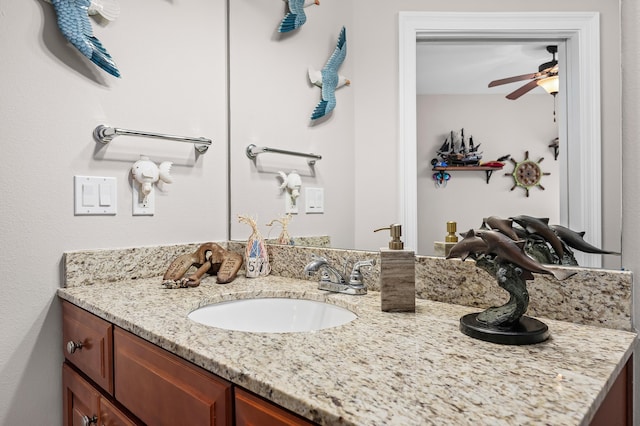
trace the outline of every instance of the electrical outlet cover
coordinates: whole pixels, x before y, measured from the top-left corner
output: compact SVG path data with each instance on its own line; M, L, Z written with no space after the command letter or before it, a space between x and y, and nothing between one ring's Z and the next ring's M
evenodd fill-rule
M290 193L287 191L285 193L285 213L298 214L298 204L300 200L299 196L295 201L293 198Z
M151 192L147 195L147 199L146 203L140 202L140 185L137 181L133 180L132 185L132 200L133 210L132 214L135 216L150 216L154 215L155 209L155 188L153 185L151 188Z

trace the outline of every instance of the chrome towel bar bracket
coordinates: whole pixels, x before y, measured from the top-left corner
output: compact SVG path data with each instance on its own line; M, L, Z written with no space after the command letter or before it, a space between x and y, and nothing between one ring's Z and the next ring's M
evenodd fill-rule
M311 166L315 165L316 161L322 159L321 155L310 153L303 153L272 148L266 147L258 147L253 144L249 144L246 149L246 154L249 159L255 160L258 154L265 153L275 153L279 154L295 156L299 156L308 158L307 163Z
M210 139L178 136L147 132L110 127L103 125L98 125L93 132L94 139L98 142L105 144L109 143L114 138L119 135L136 136L154 138L184 142L193 143L195 148L199 153L204 154L208 149L212 142Z

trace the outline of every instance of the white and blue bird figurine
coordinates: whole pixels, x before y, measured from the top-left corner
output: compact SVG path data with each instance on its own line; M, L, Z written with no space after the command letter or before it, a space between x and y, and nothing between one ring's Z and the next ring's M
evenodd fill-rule
M119 16L120 12L120 8L119 4L117 0L92 0L88 10L89 15L94 15L98 14L103 18L109 21L114 21Z
M89 15L98 13L106 19L111 21L119 15L119 7L115 0L45 0L54 6L56 13L58 26L64 37L85 56L105 71L116 77L120 77L120 73L115 63L100 41L94 35Z
M311 5L318 5L320 4L319 0L284 0L287 2L289 11L285 16L281 22L278 31L282 33L294 30L302 26L306 21L306 15L304 9L305 8Z
M350 84L350 82L345 76L338 74L338 70L345 59L347 51L346 32L345 27L342 27L337 44L331 56L320 72L309 67L308 72L308 76L312 84L321 87L321 100L315 108L311 116L311 120L315 120L324 116L330 112L335 108L336 104L335 90L339 87Z

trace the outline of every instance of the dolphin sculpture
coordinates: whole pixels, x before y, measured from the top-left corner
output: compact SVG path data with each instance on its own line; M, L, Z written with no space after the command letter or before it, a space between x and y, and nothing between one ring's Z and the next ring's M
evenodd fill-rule
M485 253L487 249L487 243L482 238L478 237L473 229L470 229L462 240L457 243L450 249L449 253L446 257L446 259L459 258L464 261L472 254Z
M307 20L304 10L307 6L320 4L319 0L286 0L288 5L289 11L285 16L279 25L278 32L285 33L294 30L302 26Z
M608 251L600 249L590 244L583 239L585 232L577 232L560 225L549 225L549 226L563 242L570 247L582 252L596 254L605 254L620 255L621 253L612 251Z
M512 220L521 226L530 233L537 234L543 237L552 247L559 258L562 259L564 253L564 249L561 241L553 230L549 227L548 223L549 219L545 218L540 219L524 215L518 215L520 216L511 217Z
M116 77L120 77L120 73L115 63L100 41L93 34L92 26L89 17L89 8L91 5L91 0L51 0L56 12L58 26L64 37L80 52L98 66L108 73Z
M497 230L508 236L512 239L516 241L520 239L516 232L512 227L513 221L512 219L503 219L499 217L495 216L491 216L483 219L483 223L487 225L489 228Z
M496 255L497 259L515 264L525 271L525 275L522 276L526 279L533 279L532 273L536 273L552 275L559 280L563 280L575 274L575 271L547 268L530 257L523 251L524 242L520 241L516 242L500 232L491 230L481 230L475 232L487 245L486 253L491 253Z
M320 72L309 68L308 75L311 82L315 85L321 87L321 99L315 108L311 116L311 120L315 120L324 116L333 110L336 105L335 89L343 85L349 85L350 81L345 77L338 74L338 70L345 58L347 52L346 31L345 27L342 27L335 49L331 56Z

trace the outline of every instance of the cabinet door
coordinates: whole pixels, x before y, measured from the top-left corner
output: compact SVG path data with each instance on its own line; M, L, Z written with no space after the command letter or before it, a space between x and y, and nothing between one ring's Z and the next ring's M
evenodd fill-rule
M98 412L98 402L100 395L96 389L95 389L68 365L63 364L63 426L81 426L91 424L96 424Z
M112 325L90 313L66 301L62 301L63 313L63 341L65 357L92 380L110 394L113 394L112 356Z
M132 420L109 401L103 397L99 400L100 410L100 426L136 426L136 423Z
M115 378L114 383L116 399L146 424L157 426L194 425L232 425L231 384L196 366L115 326L114 333L115 362L114 366Z
M236 426L260 426L264 425L275 426L287 426L312 425L315 424L307 420L285 410L265 400L235 386L234 390L235 396Z
M627 362L618 376L598 410L591 421L590 426L627 425L629 426L633 425L633 355Z

